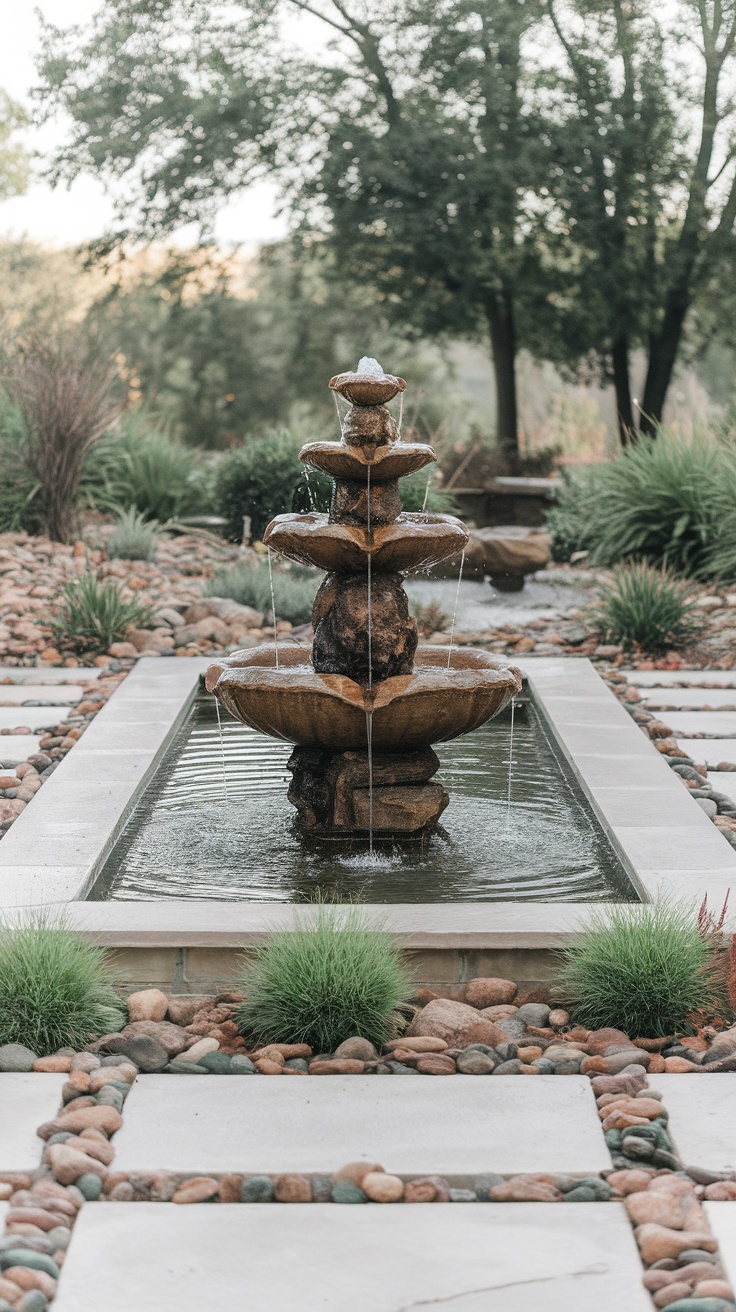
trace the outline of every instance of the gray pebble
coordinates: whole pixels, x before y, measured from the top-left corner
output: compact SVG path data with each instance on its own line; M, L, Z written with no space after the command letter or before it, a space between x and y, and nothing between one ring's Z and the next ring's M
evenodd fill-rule
M477 1201L476 1195L473 1190L460 1188L453 1188L451 1187L449 1191L451 1202L456 1202L460 1203Z
M332 1181L332 1177L328 1175L316 1175L311 1178L312 1197L314 1202L325 1203L331 1201Z
M701 1249L687 1249L680 1253L676 1262L676 1266L684 1266L694 1262L707 1262L714 1265L718 1264L718 1255Z
M354 1204L361 1203L368 1203L367 1194L350 1180L340 1180L335 1183L331 1192L331 1198L334 1203Z
M226 1054L219 1051L213 1051L202 1056L196 1064L201 1066L210 1073L215 1074L230 1074L232 1070L231 1063L231 1058Z
M16 1072L23 1073L31 1071L34 1063L38 1059L38 1055L24 1045L16 1043L11 1043L0 1046L0 1072Z
M531 1064L543 1074L550 1075L555 1073L555 1066L553 1062L543 1057L532 1060Z
M87 1201L94 1201L98 1199L102 1193L103 1183L101 1177L93 1173L85 1173L76 1180L75 1184Z
M393 1074L398 1075L410 1074L417 1075L418 1071L411 1067L407 1066L400 1062L391 1060L387 1064Z
M309 1064L307 1060L303 1058L292 1058L285 1061L285 1067L292 1069L304 1071L308 1071L308 1066Z
M231 1059L231 1072L234 1074L256 1074L255 1067L251 1060L243 1054L235 1054Z
M474 1191L477 1199L482 1202L486 1202L490 1201L490 1192L492 1188L505 1183L504 1177L496 1173L484 1173L476 1177L474 1183Z
M96 1098L97 1104L103 1106L113 1106L118 1112L122 1112L124 1099L122 1093L110 1084L102 1088Z
M545 1004L537 1003L526 1003L521 1006L515 1015L514 1019L520 1020L527 1026L531 1025L535 1027L542 1028L547 1026L551 1008Z
M58 1279L60 1270L57 1264L50 1255L27 1249L23 1243L16 1243L16 1247L7 1249L0 1254L0 1266L4 1270L9 1267L22 1266L44 1272L53 1278Z
M516 1043L507 1043L496 1046L495 1052L502 1063L516 1058L518 1050Z
M170 1073L187 1074L201 1074L203 1075L208 1073L202 1065L188 1061L182 1057L176 1057L165 1066L165 1071Z
M517 1057L500 1063L492 1072L493 1076L516 1075L521 1073L522 1063Z
M255 1175L245 1179L241 1187L241 1201L246 1202L269 1202L273 1200L274 1192L273 1182L269 1176L263 1175Z

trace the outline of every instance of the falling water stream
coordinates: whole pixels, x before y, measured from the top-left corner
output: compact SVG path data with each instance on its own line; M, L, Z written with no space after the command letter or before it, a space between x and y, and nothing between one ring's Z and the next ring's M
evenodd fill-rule
M508 766L507 785L507 797L506 820L507 828L510 823L511 817L511 802L512 784L513 766L515 763L513 755L514 747L514 728L515 706L515 697L513 697L510 704L510 725Z
M217 714L217 719L218 733L221 757L223 796L225 802L228 802L227 776L226 767L226 758L224 738L222 725L220 705L219 700L215 699L215 703Z
M457 587L451 625L450 638L447 663L447 668L451 668L451 661L457 612L459 603L459 599L465 555L464 547L461 554Z
M317 507L314 492L310 481L309 472L309 468L306 464L304 467L304 474L307 487L307 492L312 512L317 512Z
M272 556L270 546L267 550L268 565L272 610L272 618L275 648L275 669L279 669L278 635L276 618L275 599L272 564Z
M367 553L367 646L368 668L368 693L370 699L372 694L372 569L371 556L372 538L371 515L371 469L368 463L367 470L367 541L369 549ZM373 766L372 733L373 710L371 705L366 711L366 723L368 762L369 816L369 855L373 856Z
M422 514L426 513L426 509L429 493L434 471L434 466L431 465L427 480L422 507Z

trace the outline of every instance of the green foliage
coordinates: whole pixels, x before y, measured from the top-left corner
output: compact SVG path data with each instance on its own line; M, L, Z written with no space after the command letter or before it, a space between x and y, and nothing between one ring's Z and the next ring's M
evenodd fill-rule
M632 562L615 567L612 582L602 584L598 603L593 613L600 628L601 637L620 643L627 648L636 648L651 654L659 654L668 650L685 647L699 636L703 628L702 618L693 610L693 602L688 599L689 586L667 569L658 570L645 562Z
M0 201L24 192L27 186L30 174L30 157L26 148L14 140L15 133L29 124L29 116L22 106L12 100L4 91L0 90Z
M61 924L52 925L41 915L30 918L21 926L0 928L0 1044L22 1043L40 1056L54 1053L64 1046L80 1050L99 1036L120 1029L125 1021L125 1010L113 987L114 975L105 962L103 949L85 942Z
M331 1052L348 1037L360 1035L378 1046L387 1040L395 1026L397 1009L407 1001L411 991L409 978L402 966L399 951L386 933L369 928L358 907L331 908L321 905L310 919L301 919L294 930L274 933L256 953L254 962L244 973L243 988L247 999L238 1012L239 1027L258 1043L277 1042L307 1043L318 1052Z
M286 429L248 440L244 445L226 454L219 462L215 476L215 503L217 512L227 519L229 536L236 542L242 539L244 515L250 517L252 539L260 539L267 525L274 516L291 510L294 496L303 483L303 469L297 456L302 442Z
M433 465L429 471L421 470L400 480L399 491L403 509L408 512L420 512L424 510L430 514L456 513L457 508L451 494L436 484Z
M59 618L52 622L60 643L78 650L94 650L107 651L112 643L123 640L129 627L144 627L151 622L151 610L137 602L124 599L121 587L111 581L99 581L94 572L88 571L64 587L62 610Z
M723 515L726 507L736 505L736 444L733 437L713 431L697 433L691 439L662 430L656 439L642 438L624 449L616 461L591 467L583 474L568 477L547 520L559 559L569 550L588 549L592 564L612 565L631 558L643 558L657 566L668 565L679 573L700 577L713 577L718 550L723 548Z
M107 543L107 553L110 558L150 561L154 559L160 534L158 524L152 521L146 521L141 513L132 508L119 513L117 524Z
M0 396L0 532L17 532L40 533L43 526L43 509L39 495L40 485L25 462L25 431L22 417L18 408Z
M622 904L604 912L594 911L576 940L562 952L563 964L560 980L574 1020L592 1029L611 1027L622 1029L632 1038L666 1036L685 1028L689 1014L701 1008L708 1012L723 1006L715 981L713 949L699 929L692 909L681 903L661 901L651 905Z
M205 513L209 508L208 473L198 452L187 449L150 425L144 416L128 418L119 434L109 434L91 454L86 463L82 491L87 502L101 509L108 509L114 506L137 511L145 518L163 523L193 513Z
M272 614L271 583L267 563L255 565L245 562L229 568L217 571L207 587L209 595L230 598L242 605L246 605L263 612L268 623ZM296 625L308 622L311 617L313 602L321 578L314 573L297 566L281 569L273 565L273 584L276 614L277 618L287 620Z

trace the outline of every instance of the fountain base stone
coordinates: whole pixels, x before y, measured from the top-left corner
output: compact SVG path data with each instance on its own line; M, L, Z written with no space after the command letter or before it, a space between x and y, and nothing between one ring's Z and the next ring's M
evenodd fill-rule
M292 775L287 797L297 809L301 825L306 831L324 836L367 835L371 826L371 804L368 754L364 752L334 752L319 748L295 747L287 766ZM432 829L449 802L449 795L442 784L431 780L439 767L439 759L431 747L419 751L402 754L374 754L372 765L372 827L375 835L383 832L420 835Z

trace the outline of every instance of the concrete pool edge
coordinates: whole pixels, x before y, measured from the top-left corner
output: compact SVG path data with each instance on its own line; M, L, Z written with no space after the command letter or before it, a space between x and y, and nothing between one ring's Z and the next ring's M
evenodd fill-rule
M142 659L0 843L0 911L6 920L20 919L29 908L63 909L69 926L116 950L124 975L135 983L160 983L185 993L231 982L241 950L262 940L275 926L287 928L303 908L295 904L184 901L84 902L98 871L186 713L208 661L202 658ZM711 905L720 907L729 887L736 885L736 855L586 659L528 657L516 661L529 680L549 730L643 901L652 901L664 895L700 901L707 891ZM556 951L570 938L591 903L370 904L366 914L398 938L411 955L417 982L451 987L476 974L510 974L531 983L550 977Z

